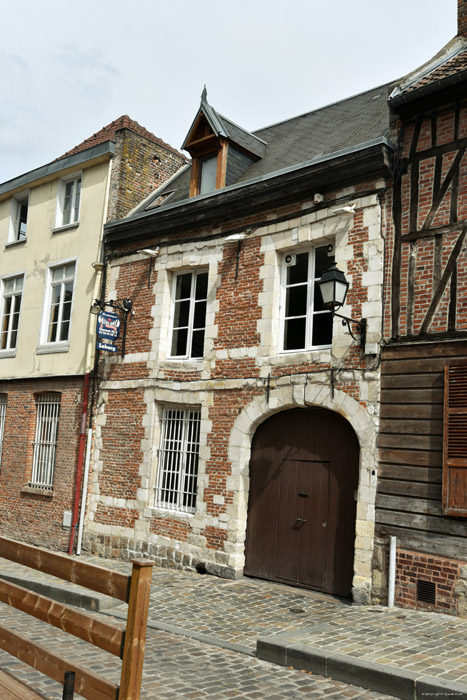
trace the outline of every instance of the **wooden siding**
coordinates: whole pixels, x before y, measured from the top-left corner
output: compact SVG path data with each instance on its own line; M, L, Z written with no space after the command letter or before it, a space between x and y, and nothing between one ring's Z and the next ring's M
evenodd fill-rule
M467 526L465 519L443 515L442 507L444 369L446 362L467 357L467 342L460 341L441 343L418 343L388 346L384 349L382 359L381 418L379 444L379 474L376 513L377 530L380 535L392 534L397 536L401 547L459 558L467 557Z

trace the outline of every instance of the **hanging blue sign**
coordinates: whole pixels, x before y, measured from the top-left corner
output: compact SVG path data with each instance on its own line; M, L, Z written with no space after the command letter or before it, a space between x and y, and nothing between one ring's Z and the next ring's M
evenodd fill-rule
M112 312L100 312L97 318L97 336L101 338L113 340L119 337L120 323L120 319L118 315Z
M116 353L118 349L117 346L113 345L110 343L106 343L97 341L96 346L98 350L103 350L109 352Z

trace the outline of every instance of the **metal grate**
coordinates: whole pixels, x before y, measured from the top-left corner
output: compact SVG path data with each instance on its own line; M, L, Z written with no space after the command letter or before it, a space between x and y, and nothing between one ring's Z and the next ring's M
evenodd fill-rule
M28 484L33 487L51 489L53 488L53 479L55 462L60 404L60 395L56 394L46 394L39 396L36 400L36 425L35 440L33 444L33 464L31 480Z
M417 579L417 601L430 604L436 604L436 584L430 581L428 581Z
M192 409L165 409L163 415L159 459L158 478L156 488L156 506L186 512L194 512L196 503L199 450L200 422L200 411Z
M4 433L6 413L7 398L6 395L0 395L0 469L1 467L2 455L3 447Z

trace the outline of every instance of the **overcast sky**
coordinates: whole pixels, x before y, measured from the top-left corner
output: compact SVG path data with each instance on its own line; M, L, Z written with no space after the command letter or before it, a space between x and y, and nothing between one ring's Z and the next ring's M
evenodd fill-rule
M250 131L297 115L396 79L425 62L456 34L457 0L248 0L132 0L83 0L72 4L57 0L25 0L18 2L0 1L8 15L0 45L0 183L53 160L124 113L176 148L180 147L198 108L203 85L207 85L208 101L220 112Z

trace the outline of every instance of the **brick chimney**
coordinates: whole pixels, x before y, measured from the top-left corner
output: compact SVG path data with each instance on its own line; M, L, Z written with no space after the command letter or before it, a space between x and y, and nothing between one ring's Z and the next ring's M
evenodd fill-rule
M463 37L467 37L467 0L458 0L458 21L457 28L458 30L457 35Z

